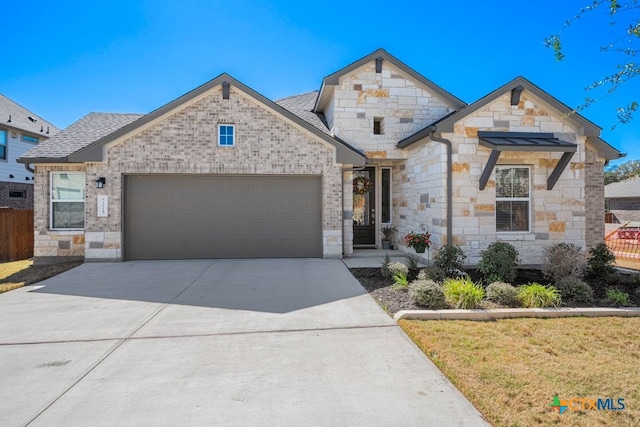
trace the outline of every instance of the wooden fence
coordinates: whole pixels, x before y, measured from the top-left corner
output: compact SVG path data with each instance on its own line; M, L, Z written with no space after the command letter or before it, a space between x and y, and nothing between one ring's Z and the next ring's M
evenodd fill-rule
M34 238L33 210L23 210L7 208L0 208L0 262L4 262L31 258L33 256Z

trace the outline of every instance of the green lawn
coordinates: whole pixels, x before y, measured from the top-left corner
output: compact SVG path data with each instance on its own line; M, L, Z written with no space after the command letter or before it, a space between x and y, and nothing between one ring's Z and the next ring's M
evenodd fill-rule
M640 425L640 318L603 317L599 318L524 319L508 319L491 322L449 321L400 321L400 325L421 349L484 415L495 426L563 425L590 426L625 426ZM625 409L617 411L605 410L572 410L581 407L583 400L571 400L572 407L561 415L551 407L554 395L568 402L572 398L584 399L613 398L616 403L618 398L624 398ZM585 409L590 406L589 400L585 400Z

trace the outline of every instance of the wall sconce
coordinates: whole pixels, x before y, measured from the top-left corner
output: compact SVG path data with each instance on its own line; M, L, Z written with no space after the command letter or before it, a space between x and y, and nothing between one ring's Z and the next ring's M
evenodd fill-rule
M105 177L101 177L96 180L96 188L103 188L106 182L106 178Z
M11 174L10 173L9 178L14 178L14 176L15 175Z

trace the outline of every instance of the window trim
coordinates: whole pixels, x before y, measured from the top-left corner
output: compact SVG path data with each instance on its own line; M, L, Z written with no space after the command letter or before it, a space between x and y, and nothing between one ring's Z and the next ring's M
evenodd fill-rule
M237 140L236 128L234 124L228 123L222 123L218 124L218 139L217 143L218 147L228 148L237 146L236 145L236 138ZM232 139L232 143L230 144L222 144L222 128L224 127L229 127L232 129L232 133L231 137ZM227 137L230 135L225 135L223 136Z
M58 200L54 201L53 196L53 176L57 174L80 175L84 176L85 188L86 186L86 176L85 172L71 171L51 171L49 174L49 229L56 231L79 230L84 230L86 223L86 218L84 218L86 214L86 202L85 198L79 199L72 199ZM53 218L53 204L56 203L83 203L83 226L82 228L58 228L54 227ZM86 189L82 192L86 194Z
M532 233L532 205L532 167L529 165L516 165L500 164L495 166L495 173L497 173L498 169L527 169L528 173L528 197L497 197L497 181L495 188L495 207L496 205L495 214L496 220L495 224L496 228L496 233L505 234L528 234ZM497 227L497 203L501 201L512 201L510 202L524 201L528 203L527 216L527 223L528 227L527 230L499 230Z

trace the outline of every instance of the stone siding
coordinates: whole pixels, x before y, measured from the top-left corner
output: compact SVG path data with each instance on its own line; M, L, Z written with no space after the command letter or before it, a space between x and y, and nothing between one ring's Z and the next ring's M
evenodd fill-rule
M17 209L33 209L33 184L4 181L0 181L0 208L3 207ZM23 193L25 197L10 197L10 193L15 191Z
M396 144L400 140L411 135L453 111L452 106L446 101L415 82L407 78L388 61L384 61L381 73L375 73L375 62L373 61L340 78L339 85L335 88L334 99L325 112L329 125L336 136L363 150L368 158L406 159L406 151L397 148ZM382 118L381 134L374 134L374 118Z

